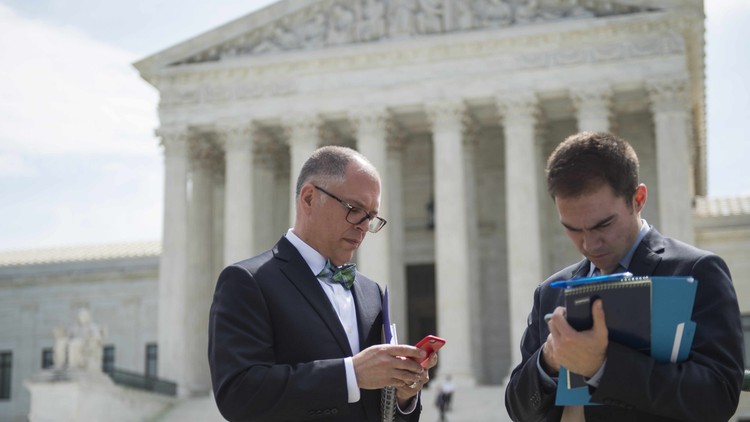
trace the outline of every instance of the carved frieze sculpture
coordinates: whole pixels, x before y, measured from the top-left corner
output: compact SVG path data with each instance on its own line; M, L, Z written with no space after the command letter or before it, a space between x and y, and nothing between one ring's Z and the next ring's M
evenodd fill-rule
M201 53L182 62L194 62L215 61L226 57L248 55L259 55L282 51L307 50L340 45L406 38L415 36L503 27L564 19L586 18L651 11L651 9L613 0L323 0L316 4L289 15Z

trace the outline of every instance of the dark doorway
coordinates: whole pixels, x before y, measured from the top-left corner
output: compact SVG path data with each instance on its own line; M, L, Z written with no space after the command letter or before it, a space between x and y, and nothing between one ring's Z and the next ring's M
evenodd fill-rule
M425 264L423 265L413 265L407 266L407 311L409 335L408 344L414 345L425 336L431 334L438 336L436 320L437 316L435 278L435 264ZM430 370L430 378L436 378L440 364L439 366L439 362L437 366Z
M435 268L434 264L425 264L423 265L413 265L407 266L407 287L408 331L409 333L408 344L415 344L426 335L431 334L436 334L436 312L435 279Z

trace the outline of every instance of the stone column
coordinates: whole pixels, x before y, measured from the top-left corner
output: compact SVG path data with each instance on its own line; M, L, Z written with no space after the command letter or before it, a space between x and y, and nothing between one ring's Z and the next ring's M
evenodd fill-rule
M446 101L429 106L427 110L433 130L435 185L435 222L437 334L450 339L451 346L441 351L441 373L452 375L456 381L465 384L474 384L471 319L471 306L469 291L472 270L471 265L467 210L474 205L469 203L466 193L466 173L462 138L464 107L462 103Z
M579 131L610 132L611 102L612 93L609 86L588 86L576 88L572 94L573 103L576 109Z
M187 272L187 182L189 161L188 157L187 130L182 128L161 128L157 130L164 152L164 193L162 251L160 259L158 305L158 342L159 352L158 377L177 382L184 360L185 349L178 334L181 323L180 318L184 313L185 305L185 288L184 283Z
M465 177L465 200L468 247L469 266L471 270L468 274L467 285L469 296L469 309L473 310L470 314L471 333L481 333L481 308L479 292L481 292L480 282L481 244L479 233L479 225L478 206L476 183L477 178L476 171L476 157L478 145L477 131L480 125L467 114L463 121L463 153ZM482 361L482 348L485 343L473 335L472 351L474 352L473 358L477 363Z
M291 163L291 158L289 148L285 145L280 145L276 155L276 161L274 185L274 198L275 210L273 218L274 226L280 230L276 233L280 236L285 233L290 226L288 221L293 221L295 214L295 206L290 207L289 199L291 195L290 189L295 183L291 182L293 177L290 175ZM297 180L295 174L294 180Z
M222 128L226 163L224 237L224 264L230 264L254 255L254 224L253 201L255 197L255 187L253 181L253 147L252 126L248 121L241 123L230 123Z
M505 166L506 220L510 312L513 367L521 361L520 352L517 346L525 329L528 315L531 309L534 289L543 280L538 190L538 179L540 175L534 129L537 121L538 105L534 93L499 96L498 107L501 113L505 140Z
M693 212L692 200L694 195L692 165L689 99L687 93L687 82L683 80L667 80L648 83L648 90L654 115L656 142L656 159L658 196L654 199L658 200L659 216L659 232L691 244L694 240L694 231L692 218Z
M358 110L351 113L350 118L354 127L358 151L364 155L375 167L381 175L381 191L379 215L388 220L389 214L388 194L391 184L387 172L386 114L385 110L377 109L375 110ZM387 224L381 231L375 234L367 233L365 241L361 244L357 253L358 269L376 281L383 287L389 284L391 272L389 248L390 244L390 228Z
M216 276L213 272L212 258L213 254L213 202L214 172L222 153L217 145L205 138L192 139L190 151L191 159L192 188L188 212L188 262L185 283L185 310L180 322L180 346L185 348L185 356L182 379L178 379L178 394L185 396L194 396L206 394L211 390L210 377L206 355L208 344L206 332L208 325L208 315Z
M288 141L290 149L290 225L294 226L296 215L296 185L300 170L305 162L319 146L319 132L320 120L315 116L300 116L289 121L287 128L288 132Z
M276 193L276 171L278 164L278 146L274 142L273 138L264 132L258 131L255 135L256 140L254 149L255 191L254 212L257 217L255 221L255 254L270 248L279 240L283 232L278 230L274 220Z
M399 339L403 344L409 337L407 311L406 267L404 258L405 232L403 186L403 168L404 138L405 134L403 129L392 124L388 126L387 145L387 163L385 173L388 188L384 195L388 203L387 226L382 230L387 230L390 238L390 264L391 270L388 282L390 299L391 318L397 325Z
M223 159L227 154L223 151L217 151L218 158L216 161L217 166L213 168L212 175L212 231L213 235L212 240L212 293L218 280L218 276L226 266L225 241L226 232L225 217L226 213L225 206L227 202L226 189L226 172L225 163ZM220 142L217 142L217 148L220 148Z

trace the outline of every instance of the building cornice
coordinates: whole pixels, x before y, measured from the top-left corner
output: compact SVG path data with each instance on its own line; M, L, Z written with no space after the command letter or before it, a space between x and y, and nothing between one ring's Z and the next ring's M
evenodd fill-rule
M750 195L745 196L719 197L708 197L700 196L696 197L695 208L695 215L698 217L717 217L740 216L750 216Z
M147 258L158 258L161 253L161 241L151 241L149 242L132 242L100 245L74 246L20 250L0 251L0 269L10 267L19 267L39 265L84 262L106 261L122 259Z

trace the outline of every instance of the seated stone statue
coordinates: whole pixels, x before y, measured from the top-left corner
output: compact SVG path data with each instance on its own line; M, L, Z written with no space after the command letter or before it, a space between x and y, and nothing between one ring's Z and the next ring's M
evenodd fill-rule
M104 331L93 322L87 309L81 308L78 312L77 323L73 325L67 330L59 327L54 330L55 342L53 361L55 369L73 369L100 372L102 368L102 360Z

